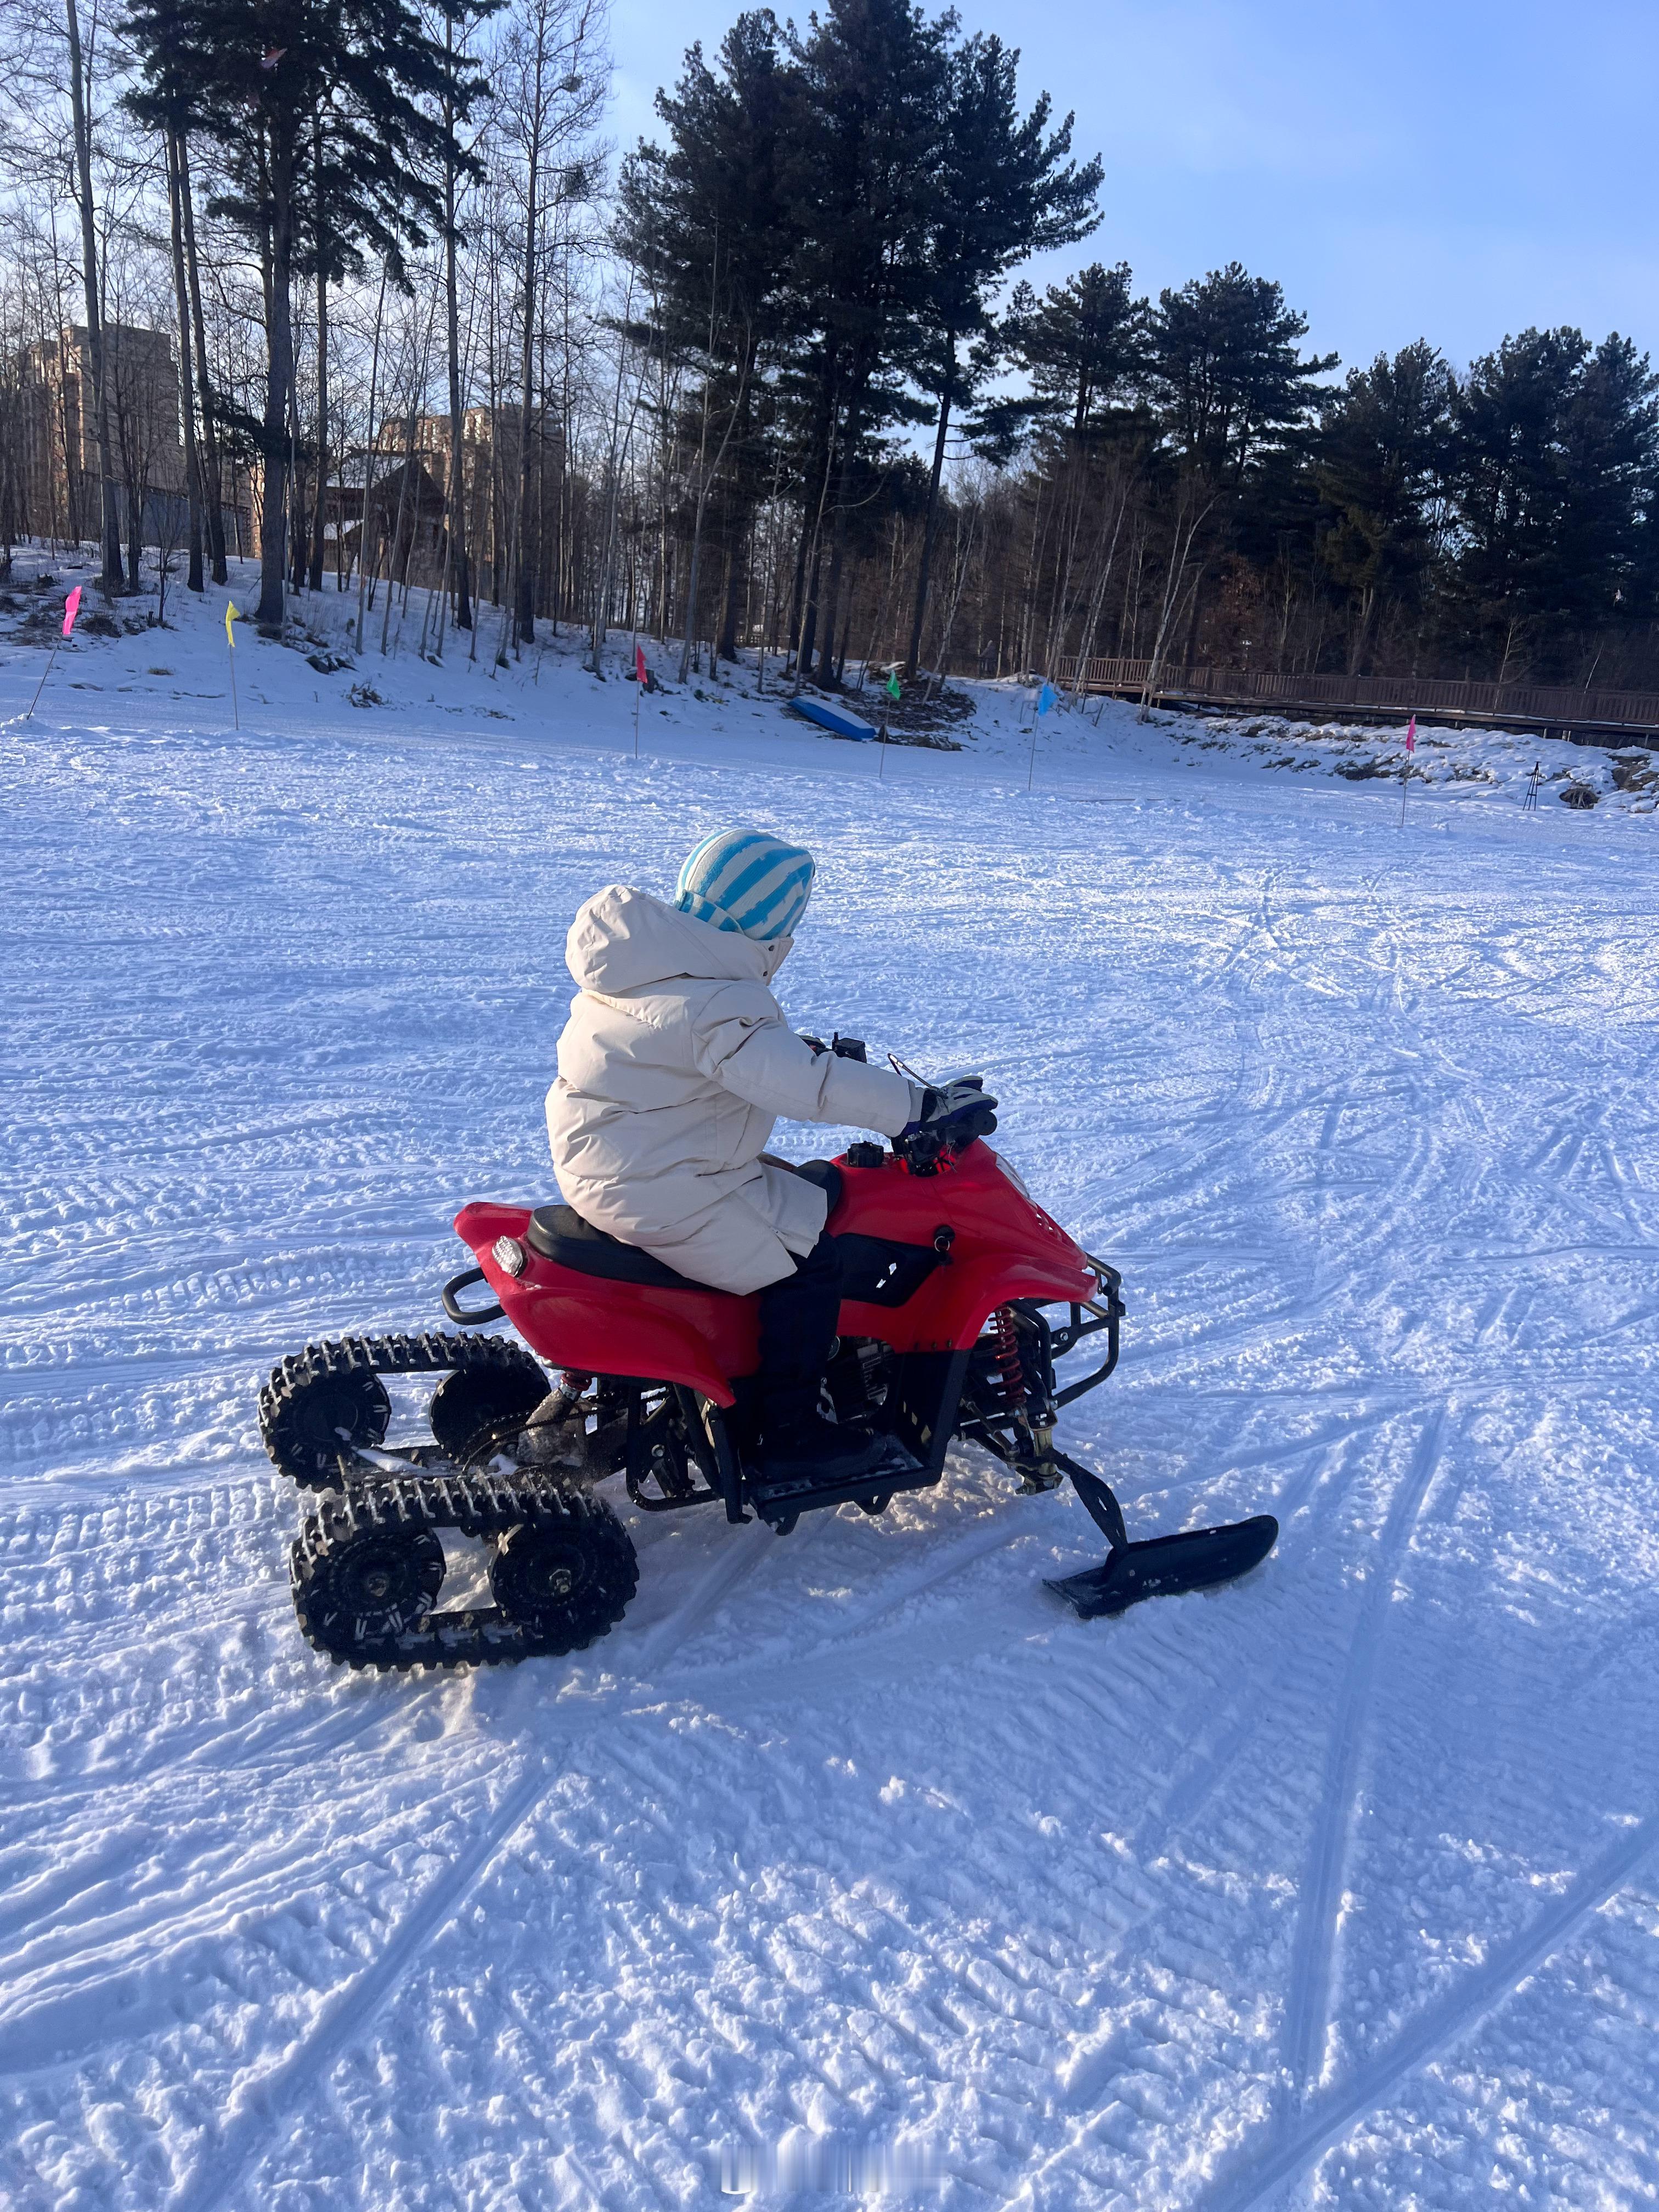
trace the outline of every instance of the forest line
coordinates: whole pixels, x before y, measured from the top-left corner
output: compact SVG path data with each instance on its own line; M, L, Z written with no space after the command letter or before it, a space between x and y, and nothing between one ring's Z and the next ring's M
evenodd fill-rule
M9 13L0 111L0 542L92 543L112 596L161 569L195 590L239 553L260 560L259 622L276 631L318 590L352 594L358 647L387 649L393 599L428 587L417 650L510 658L547 625L581 629L601 674L620 665L617 630L680 641L682 672L756 647L825 688L872 663L985 675L1046 673L1096 654L1321 673L1590 684L1659 683L1659 379L1630 339L1524 327L1462 369L1422 337L1358 368L1308 348L1309 325L1276 283L1231 262L1150 297L1110 255L1101 170L1044 93L1023 94L1015 50L905 0L836 0L799 27L762 9L739 15L714 54L687 53L649 141L617 157L604 136L611 65L599 0L21 0ZM1034 284L1027 265L1064 253L1075 273Z

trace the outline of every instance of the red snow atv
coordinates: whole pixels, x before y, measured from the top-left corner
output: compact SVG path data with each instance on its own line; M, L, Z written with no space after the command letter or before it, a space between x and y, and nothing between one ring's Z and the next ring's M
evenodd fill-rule
M618 1622L638 1582L635 1552L621 1519L592 1486L620 1472L633 1505L647 1513L716 1504L732 1522L757 1517L787 1534L804 1512L849 1503L878 1515L897 1492L938 1484L952 1440L976 1443L1005 1464L1024 1492L1052 1490L1068 1478L1112 1547L1103 1565L1048 1584L1085 1617L1236 1577L1266 1557L1279 1533L1271 1516L1130 1544L1112 1491L1054 1445L1056 1413L1114 1370L1122 1311L1118 1272L1085 1254L1032 1200L1013 1170L975 1135L952 1152L928 1132L894 1146L855 1143L836 1164L829 1228L841 1243L845 1285L839 1340L825 1384L837 1419L872 1425L887 1446L878 1467L844 1483L768 1482L745 1461L739 1399L757 1360L757 1301L698 1285L558 1206L467 1205L454 1224L479 1263L444 1287L445 1311L470 1331L505 1316L521 1338L442 1334L349 1339L313 1346L281 1362L259 1396L262 1437L277 1468L322 1496L291 1550L293 1596L303 1633L331 1659L384 1668L562 1654L584 1646ZM493 1606L440 1610L446 1528L484 1542ZM392 1409L383 1376L441 1376L428 1409L430 1442L385 1449ZM1093 1370L1061 1382L1055 1364L1094 1337L1105 1353ZM501 1303L468 1310L459 1295L482 1281Z

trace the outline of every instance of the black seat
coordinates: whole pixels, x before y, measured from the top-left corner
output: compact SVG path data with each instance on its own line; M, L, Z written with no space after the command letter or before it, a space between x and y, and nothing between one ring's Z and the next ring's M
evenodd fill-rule
M708 1292L712 1286L685 1278L651 1255L591 1225L572 1208L561 1203L535 1208L525 1233L525 1242L536 1253L572 1270L603 1279L654 1287Z

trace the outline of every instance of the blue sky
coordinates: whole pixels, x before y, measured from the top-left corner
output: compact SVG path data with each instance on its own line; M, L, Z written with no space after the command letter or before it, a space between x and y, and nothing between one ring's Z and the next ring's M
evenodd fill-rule
M1659 8L1614 0L1066 0L1047 6L963 0L963 21L1020 46L1025 97L1047 88L1059 109L1075 108L1077 149L1105 160L1104 223L1086 252L1060 256L1054 275L1089 258L1130 261L1139 289L1153 291L1237 258L1254 273L1276 277L1312 324L1308 343L1352 363L1426 335L1460 365L1528 324L1576 323L1595 339L1617 328L1659 356L1659 190L1653 116L1659 91ZM739 0L612 0L617 88L610 128L622 148L653 128L651 99L694 38L715 46Z

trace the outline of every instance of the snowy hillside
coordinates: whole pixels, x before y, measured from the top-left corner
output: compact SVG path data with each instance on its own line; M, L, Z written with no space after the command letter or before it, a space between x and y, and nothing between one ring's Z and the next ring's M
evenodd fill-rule
M359 647L356 593L303 595L281 645L239 623L234 669L224 636L225 605L250 609L258 598L255 563L233 564L233 586L192 601L174 576L167 587L166 629L154 627L155 587L123 613L124 634L91 636L84 613L74 640L60 651L41 713L52 721L118 702L121 727L216 728L222 717L252 734L291 732L296 716L335 718L368 737L416 724L432 736L496 722L580 751L632 752L636 735L630 639L612 634L603 684L583 671L586 637L567 631L497 666L503 630L501 611L485 609L474 641L450 630L436 659L439 623L418 591L404 610L369 609ZM1314 788L1369 786L1373 799L1398 800L1407 757L1401 728L1297 724L1268 714L1211 716L1159 710L1144 725L1133 702L1086 698L1036 717L1034 688L1007 682L952 684L974 703L970 720L946 724L949 788L988 781L1095 799L1123 795L1119 774L1180 768L1203 779L1305 782ZM638 735L645 751L678 757L678 739L696 739L691 758L708 759L708 739L722 738L721 757L776 763L782 757L847 777L928 774L944 763L896 744L884 759L807 730L784 709L776 659L678 683L679 649L646 641L647 659L661 689L642 702ZM1424 724L1412 759L1409 797L1504 811L1523 805L1533 769L1540 770L1540 804L1558 813L1563 791L1594 793L1596 828L1659 808L1659 748L1607 750L1522 734ZM59 623L64 586L90 579L86 568L50 572L50 587L39 586L40 556L19 554L26 586L0 594L0 695L26 708ZM853 704L878 720L881 698L874 680Z
M35 719L0 728L5 847L0 1451L0 2203L42 2210L707 2207L721 2199L1239 2212L1256 2207L1627 2206L1659 2197L1659 1710L1653 1697L1659 1480L1659 1115L1655 1106L1659 843L1601 753L1543 763L1607 789L1595 811L1520 805L1533 740L1462 739L1472 775L1412 789L1338 773L1348 741L1091 714L1045 717L1031 763L1017 692L986 688L960 753L862 748L813 735L738 685L647 697L634 758L634 686L583 675L574 643L503 672L378 655L323 673L353 603L322 598L305 651L239 635L240 733L232 731L220 595L175 629L81 642L62 654ZM296 1502L258 1448L253 1395L276 1356L327 1334L433 1325L464 1200L550 1195L540 1106L568 992L561 942L578 900L611 878L662 889L699 833L753 818L814 847L822 885L781 988L800 1024L838 1024L931 1071L981 1066L1004 1103L999 1144L1054 1214L1123 1270L1129 1316L1120 1375L1062 1418L1061 1441L1117 1486L1135 1534L1272 1510L1282 1542L1246 1583L1081 1625L1040 1583L1103 1552L1075 1498L1019 1498L980 1454L885 1514L809 1515L787 1539L694 1514L629 1522L642 1560L639 1597L611 1637L570 1661L400 1680L331 1670L297 1636L285 1576ZM0 718L26 707L43 651L0 638ZM1318 769L1259 765L1249 746L1305 746Z

